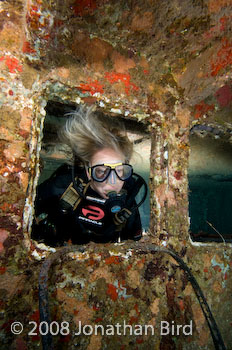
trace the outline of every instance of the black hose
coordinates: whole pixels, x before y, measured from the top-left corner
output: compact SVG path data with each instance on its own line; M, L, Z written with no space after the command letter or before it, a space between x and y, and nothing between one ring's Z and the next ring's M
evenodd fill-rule
M157 251L166 253L172 256L179 264L182 269L186 272L188 279L190 282L194 290L199 302L209 327L214 344L215 348L215 350L226 350L223 340L214 318L202 291L198 283L190 270L186 264L183 260L177 253L172 250L167 249L158 247L153 245L149 245L148 248L151 252L154 251L158 252Z
M140 242L130 244L130 249L134 249L141 254L145 254L155 252L161 252L166 253L170 255L177 261L179 265L185 272L194 290L199 302L209 327L214 344L215 350L226 350L223 340L215 320L210 309L201 289L198 283L190 270L186 264L183 260L177 253L172 250L160 247L153 244L149 244L143 247L143 246ZM48 299L48 275L49 269L53 262L57 259L62 255L74 251L85 252L85 247L73 245L73 246L64 247L60 248L57 252L49 256L43 263L40 271L39 278L39 301L40 323L44 321L50 324L49 302ZM49 332L45 335L42 335L42 340L43 350L54 350L52 336ZM96 253L101 251L101 247L96 247L95 252ZM41 333L45 334L47 332L43 332L43 326Z

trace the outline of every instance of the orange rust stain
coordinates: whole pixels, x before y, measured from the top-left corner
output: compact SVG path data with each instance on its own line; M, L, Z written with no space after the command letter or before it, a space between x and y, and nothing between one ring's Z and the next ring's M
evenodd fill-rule
M230 42L229 42L227 38L223 38L222 41L222 45L218 52L217 51L217 56L215 60L212 62L211 63L211 76L215 76L223 69L232 64L232 46Z
M221 272L222 271L220 267L221 266L215 265L217 266L213 266L213 269L216 271Z
M134 306L134 307L135 310L138 316L140 313L138 309L138 305L137 302Z
M45 40L49 40L51 38L50 34L45 34L47 35L43 36L44 41Z
M204 33L204 37L207 39L211 39L213 37L217 35L221 32L225 32L223 31L227 30L228 25L230 22L232 18L232 16L224 16L220 18L219 23L214 26L213 27L209 29L210 30Z
M30 319L36 322L39 322L40 319L39 310L37 310L31 315Z
M12 205L7 203L3 203L0 207L0 210L1 208L3 212L11 211L12 209Z
M117 290L115 286L111 284L108 284L108 289L106 293L110 296L113 301L116 301L118 297Z
M65 343L69 342L71 338L71 334L67 334L69 335L62 335L60 336L60 340L58 341Z
M27 41L26 40L23 44L22 51L24 53L33 53L37 52L31 47L31 44Z
M182 311L185 309L184 302L182 299L179 301L179 306Z
M94 311L98 311L100 308L94 305L93 308Z
M95 262L93 258L92 258L88 261L88 265L93 266L91 265L95 265Z
M138 91L139 89L139 87L135 85L135 84L131 82L131 78L130 74L117 73L113 72L106 72L105 77L107 81L108 81L112 84L118 83L120 82L124 84L126 94L129 95L131 91Z
M36 6L31 6L28 11L26 15L26 20L27 24L30 24L30 27L33 29L38 30L42 25L39 20L41 16L39 12L38 14L39 8Z
M138 321L138 317L132 316L130 319L129 324L137 323Z
M64 23L64 21L56 18L54 20L54 28L57 28L63 25Z
M137 261L137 265L140 264L144 264L145 262L145 257L143 257L143 258Z
M178 180L180 180L182 176L182 172L180 171L175 171L174 173L174 177Z
M232 5L232 1L230 0L209 0L208 4L208 8L210 13L215 13L219 12L222 8L227 7Z
M92 95L93 95L98 92L99 93L104 93L103 85L98 82L100 81L96 80L92 81L89 79L88 80L89 82L85 84L83 83L80 84L77 88L81 90L85 93L88 92Z
M105 263L108 265L109 264L119 264L120 262L120 260L118 256L112 256L110 257L105 259Z
M214 110L214 105L211 105L207 104L203 101L200 102L200 103L195 106L195 110L194 117L195 119L199 119L201 117L207 112L211 110Z
M226 16L222 16L224 17L220 18L220 22L221 26L220 27L220 31L224 31L226 28L226 26L230 18L231 17Z

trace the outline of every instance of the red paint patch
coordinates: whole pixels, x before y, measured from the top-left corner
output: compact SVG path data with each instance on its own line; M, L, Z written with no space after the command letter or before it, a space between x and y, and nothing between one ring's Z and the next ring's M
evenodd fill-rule
M119 264L120 262L120 260L118 256L112 256L110 257L105 259L105 263L108 264Z
M16 58L7 56L5 59L5 62L11 74L12 73L16 73L17 72L15 71L22 72L22 65L19 65L19 61Z
M15 93L11 90L8 91L10 92L8 92L10 96L13 96L14 94Z
M99 93L103 94L104 92L103 85L98 82L97 80L93 81L92 81L89 79L88 78L89 83L83 84L85 83L81 83L78 87L78 89L83 90L81 91L85 93L89 92L92 95L96 94L94 93Z
M73 10L76 16L82 16L80 17L87 15L87 14L91 14L96 8L97 7L96 0L76 0L76 1L72 7Z
M202 101L197 105L195 107L194 118L197 119L199 119L201 117L206 113L211 110L214 110L214 105L211 105L207 104L203 101Z
M6 271L6 267L0 267L0 275L4 274Z
M111 284L108 284L108 288L107 293L111 298L113 301L116 301L118 297L117 290L115 286Z
M141 344L145 341L141 338L136 338L136 342L137 344Z
M135 85L135 84L131 82L131 76L128 74L110 72L106 72L105 77L111 84L122 82L124 85L125 89L125 93L128 95L130 94L131 90L134 91L138 91L139 89L139 87Z
M232 91L230 87L231 86L226 85L222 87L216 92L215 97L216 97L218 102L220 106L221 107L225 107L229 105L231 103L232 99Z
M223 69L232 64L232 48L231 44L226 37L223 39L222 40L222 46L218 52L217 53L217 58L212 62L211 63L211 76L215 76Z
M17 71L21 72L22 70L22 65L19 65L19 61L16 58L8 56L1 56L0 59L0 61L4 61L5 59L5 63L8 68L11 74L12 73L16 73L16 71Z

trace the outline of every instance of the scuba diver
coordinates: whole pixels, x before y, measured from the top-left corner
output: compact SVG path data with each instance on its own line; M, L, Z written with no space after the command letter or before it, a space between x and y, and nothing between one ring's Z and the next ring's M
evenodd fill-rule
M65 126L61 131L61 136L64 142L72 148L74 155L74 164L65 164L58 168L50 178L38 186L35 204L35 217L32 228L31 239L53 246L60 246L70 242L74 244L85 244L91 241L98 243L117 242L130 239L139 240L142 236L142 227L138 208L145 200L147 193L147 186L144 180L140 175L133 173L133 168L129 163L133 150L133 146L126 135L123 125L117 121L95 114L92 107L88 108L80 107L77 111L70 113ZM143 197L137 205L135 197L143 186Z

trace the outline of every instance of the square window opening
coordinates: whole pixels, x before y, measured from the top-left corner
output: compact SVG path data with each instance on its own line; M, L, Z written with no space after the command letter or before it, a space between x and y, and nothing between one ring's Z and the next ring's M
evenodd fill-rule
M50 186L56 187L55 192L60 198L68 188L73 179L71 172L73 167L74 156L71 148L59 138L59 132L64 126L71 113L78 110L79 106L73 103L63 103L49 100L45 108L46 114L44 122L42 143L40 154L40 175L38 180L36 200L35 201L35 215L33 224L31 238L40 243L44 243L50 246L57 246L65 244L69 241L69 234L70 226L67 226L67 231L64 235L64 241L60 238L55 222L58 214L57 210L57 202L52 203L49 197L50 193L55 194L51 190ZM148 187L150 168L150 152L151 144L146 125L133 119L126 119L120 116L106 116L101 109L97 109L94 113L102 118L110 118L119 120L125 127L128 138L133 143L134 152L130 164L133 166L134 172L139 174L144 179ZM148 230L150 217L149 193L142 205L138 208L141 220L142 228L144 232ZM44 192L43 196L48 199L47 205L54 209L53 217L48 216L45 210L41 210L40 199L38 192L42 187ZM90 222L100 215L100 211L96 213L95 202L88 203L88 208L89 212L87 218ZM64 204L71 203L75 203L76 207L78 201L75 192L73 198L73 188L69 192ZM140 203L144 196L145 186L142 185L135 198L136 203ZM69 180L65 179L65 173L60 172L63 167L69 168ZM63 177L60 184L56 185L56 180L51 181L51 178L56 178L60 176ZM42 229L49 238L49 240L44 239L44 234L37 233ZM64 211L68 209L65 207L59 210ZM80 224L84 227L84 221ZM70 208L68 208L69 213L70 215ZM82 214L84 212L82 207Z
M198 125L192 128L190 135L190 156L188 176L189 186L189 203L190 231L191 239L195 242L205 242L232 243L232 224L231 217L232 211L231 207L232 199L232 145L229 143L225 133L215 127L203 125Z

